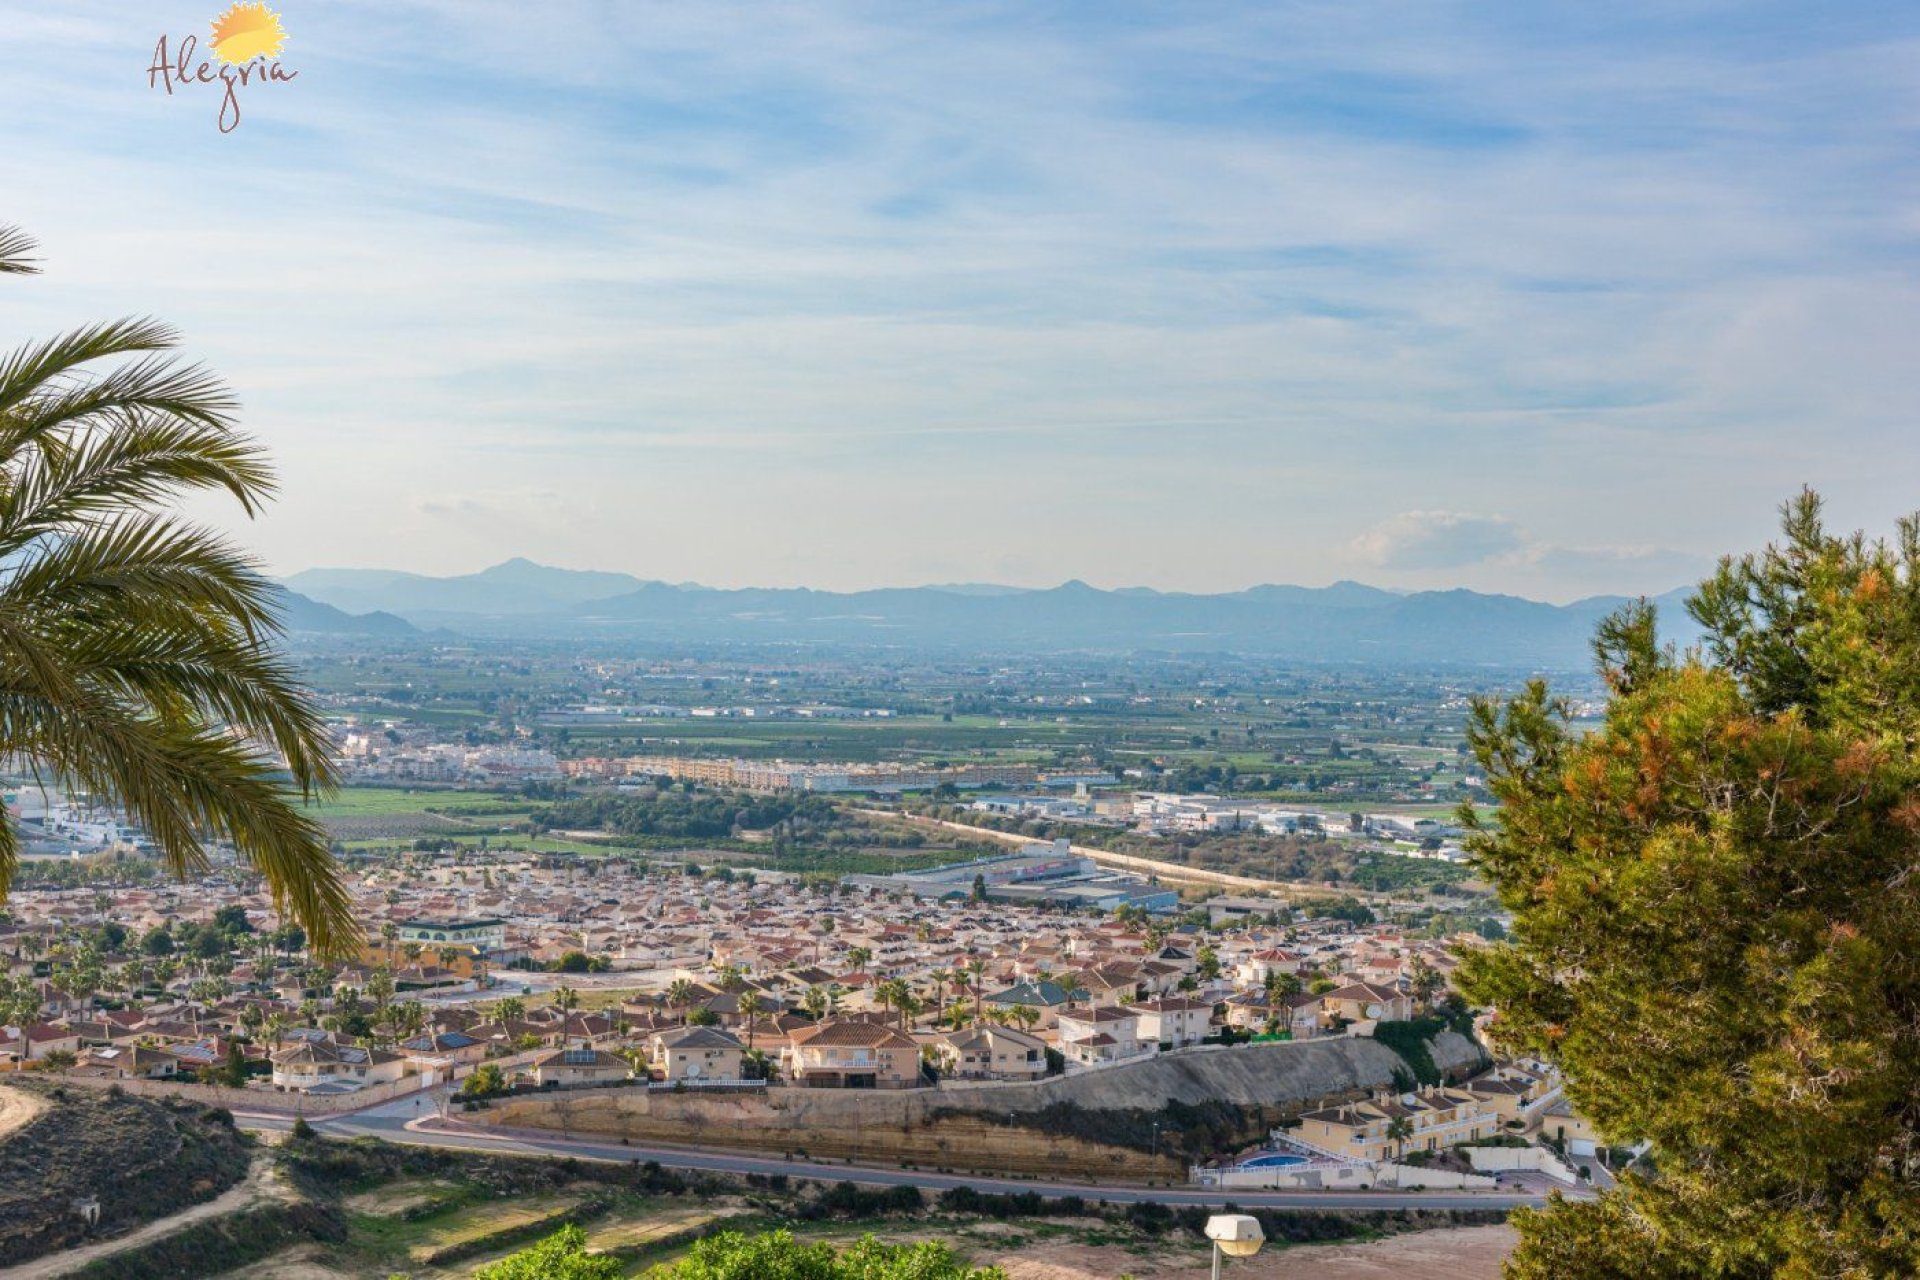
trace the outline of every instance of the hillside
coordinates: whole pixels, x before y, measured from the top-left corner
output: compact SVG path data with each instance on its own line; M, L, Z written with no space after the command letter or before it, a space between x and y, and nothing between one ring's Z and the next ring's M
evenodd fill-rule
M183 1102L157 1101L113 1092L51 1086L41 1081L23 1081L0 1087L0 1093L30 1095L42 1108L0 1140L0 1268L10 1267L49 1252L122 1232L218 1195L244 1177L250 1160L247 1146L226 1113ZM76 1210L76 1203L98 1200L98 1222L90 1228Z

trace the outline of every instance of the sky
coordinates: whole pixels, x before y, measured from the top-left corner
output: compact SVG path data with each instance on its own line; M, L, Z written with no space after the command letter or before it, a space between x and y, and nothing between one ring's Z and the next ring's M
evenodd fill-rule
M1232 590L1263 582L1474 588L1550 599L1667 590L1771 533L1778 503L1807 483L1827 494L1835 524L1883 531L1920 500L1920 6L1879 3L1069 3L540 3L284 0L286 82L242 86L238 127L220 132L218 86L149 86L156 43L207 39L221 1L0 3L10 53L0 97L0 216L40 238L45 275L0 282L0 349L115 314L157 314L233 386L282 475L279 501L251 524L217 504L194 513L237 532L277 572L346 565L464 573L513 556L674 581L837 588L964 581Z

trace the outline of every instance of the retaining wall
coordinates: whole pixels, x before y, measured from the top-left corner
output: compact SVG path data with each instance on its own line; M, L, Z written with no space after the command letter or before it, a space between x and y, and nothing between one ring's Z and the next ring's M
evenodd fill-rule
M1171 1100L1192 1104L1218 1100L1267 1114L1389 1087L1407 1065L1392 1049L1366 1038L1331 1038L1185 1051L1119 1067L1021 1083L952 1082L938 1088L878 1091L774 1087L750 1096L632 1089L567 1091L496 1101L482 1118L486 1123L618 1136L633 1139L793 1153L818 1158L887 1159L925 1167L1061 1175L1181 1179L1186 1167L1172 1152L1156 1155L1098 1141L1098 1113L1158 1112ZM1443 1071L1468 1070L1483 1058L1476 1044L1450 1032L1430 1042L1435 1062ZM1067 1103L1095 1117L1076 1137L1048 1133L1021 1119Z

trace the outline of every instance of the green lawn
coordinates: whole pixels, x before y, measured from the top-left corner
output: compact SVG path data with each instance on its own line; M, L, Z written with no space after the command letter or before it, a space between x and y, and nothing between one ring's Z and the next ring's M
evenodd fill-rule
M487 804L491 798L486 793L448 789L361 787L343 787L337 794L311 806L320 818L339 817L378 817L425 813L431 808ZM525 801L517 801L518 806L524 809Z

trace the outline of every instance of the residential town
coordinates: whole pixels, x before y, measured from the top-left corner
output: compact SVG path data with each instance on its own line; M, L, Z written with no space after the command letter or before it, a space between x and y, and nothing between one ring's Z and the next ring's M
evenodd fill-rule
M368 938L360 956L344 965L316 965L258 887L229 878L130 887L16 890L0 938L7 976L0 1062L82 1081L203 1082L261 1094L374 1098L456 1084L465 1096L572 1088L929 1090L1120 1068L1166 1054L1231 1052L1236 1045L1365 1036L1421 1016L1471 1032L1471 1015L1448 993L1448 976L1479 934L1416 938L1400 924L1297 914L1285 899L1217 896L1179 915L1131 906L1084 910L984 895L985 877L965 866L935 893L855 875L834 883L611 859L461 850L362 865L352 883ZM1229 1151L1194 1177L1231 1184L1368 1165L1484 1139L1549 1139L1567 1156L1592 1156L1597 1148L1544 1067L1500 1064L1474 1075L1390 1097L1329 1099L1239 1166Z

